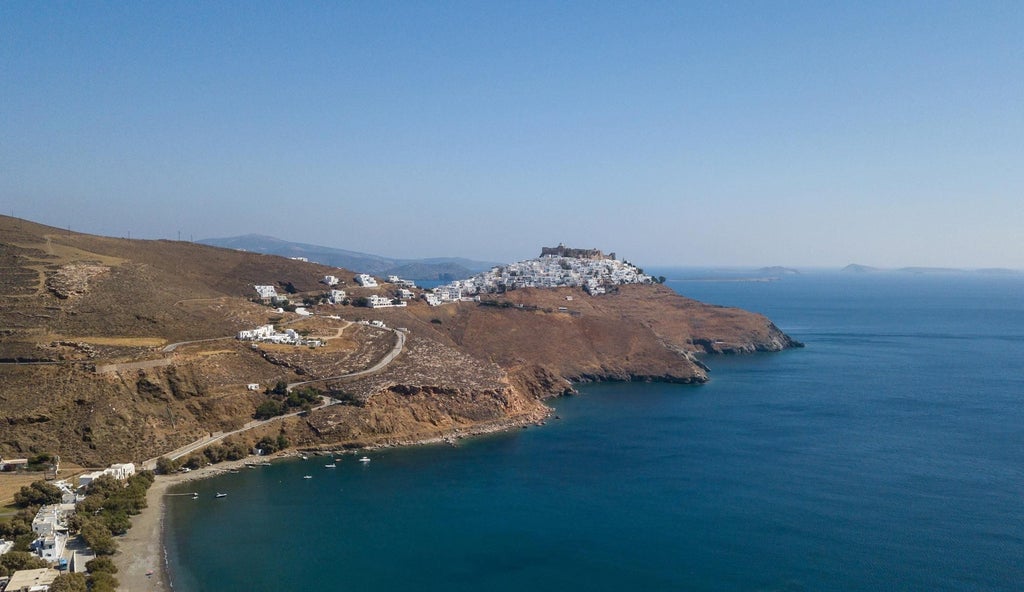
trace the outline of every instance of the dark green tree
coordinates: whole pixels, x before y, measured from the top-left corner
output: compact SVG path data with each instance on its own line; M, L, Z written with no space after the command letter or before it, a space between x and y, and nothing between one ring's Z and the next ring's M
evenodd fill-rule
M116 543L109 529L100 521L93 520L84 525L81 531L81 534L87 545L98 555L113 555L117 549Z
M87 562L86 567L89 573L103 572L113 574L117 573L118 569L112 560L109 556L99 556Z
M131 526L131 522L126 512L121 511L105 512L103 516L103 522L111 534L116 536L126 534Z
M166 457L161 457L157 460L156 469L157 474L170 474L176 472L179 468L179 463Z
M124 482L117 479L110 475L105 474L98 477L89 483L86 491L88 495L99 495L104 497L108 497L124 488Z
M0 577L4 576L8 576L17 571L29 569L38 569L48 567L49 563L31 553L24 551L10 551L0 557Z
M119 584L118 580L112 575L106 572L96 572L90 576L90 592L114 592Z
M267 419L278 416L283 414L283 409L281 404L273 400L266 400L257 407L255 414L255 419Z
M36 481L27 486L23 486L14 496L14 500L15 504L21 507L36 506L59 503L62 498L62 491L53 485L44 481Z
M87 581L85 574L79 573L61 573L52 583L49 588L49 592L88 592Z
M256 447L262 450L264 454L270 454L278 450L277 446L276 439L269 436L265 436L257 442Z

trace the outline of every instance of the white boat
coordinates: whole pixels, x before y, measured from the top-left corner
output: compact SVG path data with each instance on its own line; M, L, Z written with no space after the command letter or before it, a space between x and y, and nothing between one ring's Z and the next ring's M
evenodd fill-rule
M310 479L313 477L310 475L304 475L303 478L306 479Z
M372 462L371 461L371 459L367 457L364 456L359 459L359 462L366 463Z
M217 492L215 496L217 498L222 498L227 496L227 494L225 493Z
M324 464L325 468L336 468L336 464L335 463L332 463L328 464Z

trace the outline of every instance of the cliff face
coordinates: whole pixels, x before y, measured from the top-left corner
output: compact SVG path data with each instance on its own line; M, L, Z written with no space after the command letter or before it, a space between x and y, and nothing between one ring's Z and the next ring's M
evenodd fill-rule
M800 346L761 315L737 309L708 305L682 297L662 286L630 285L610 294L591 298L578 289L520 290L493 297L481 305L460 305L443 310L422 311L421 316L433 314L433 330L460 347L497 363L509 372L514 382L534 395L558 394L567 388L571 381L608 380L634 380L697 383L708 381L707 367L695 357L699 354L745 353L759 351L775 351Z
M333 305L313 306L317 315L306 319L250 302L253 284L271 284L315 300L326 289L316 281L327 274L344 275L335 269L286 259L168 241L132 241L77 234L0 216L0 296L5 302L0 317L0 456L25 456L48 451L83 465L146 460L212 433L238 429L252 419L256 407L268 399L263 390L280 382L310 381L345 402L271 424L235 437L245 445L283 429L293 444L324 447L399 443L452 436L537 421L548 413L542 398L571 391L573 382L595 380L639 380L699 383L708 380L708 370L695 355L779 350L797 345L760 314L697 303L658 285L625 285L610 294L592 297L577 289L519 290L470 302L431 307L418 300L403 308L375 310ZM266 345L255 348L232 339L237 331L268 323L282 324L326 342L316 349ZM361 324L357 320L379 320L404 329L405 349L380 372L347 381L332 378L371 368L397 345L398 334ZM355 294L385 293L381 290L352 289Z

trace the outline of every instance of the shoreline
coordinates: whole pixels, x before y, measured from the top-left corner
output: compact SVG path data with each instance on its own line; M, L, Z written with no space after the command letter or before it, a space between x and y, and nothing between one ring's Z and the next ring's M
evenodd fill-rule
M157 475L146 496L147 506L137 515L132 517L132 527L123 537L117 538L118 550L112 558L119 571L115 576L120 582L118 590L122 592L173 592L173 587L169 577L166 550L164 543L166 506L165 499L167 492L172 486L193 481L203 480L236 470L254 462L265 462L300 455L298 451L291 449L264 456L253 455L237 461L227 461L193 470L187 473L176 473L169 475Z
M166 548L164 544L166 506L164 501L170 487L183 483L207 479L239 469L254 462L265 462L311 454L331 451L333 447L324 446L313 449L290 449L263 456L253 455L237 461L226 461L187 472L168 475L157 475L146 496L147 507L131 518L132 527L124 536L117 538L118 550L112 558L119 571L115 576L120 583L118 590L122 592L174 592L168 571ZM454 444L458 439L501 432L532 425L541 426L552 411L549 407L544 416L530 416L457 430L449 434L411 440L396 440L343 451L352 454L364 451L424 445Z

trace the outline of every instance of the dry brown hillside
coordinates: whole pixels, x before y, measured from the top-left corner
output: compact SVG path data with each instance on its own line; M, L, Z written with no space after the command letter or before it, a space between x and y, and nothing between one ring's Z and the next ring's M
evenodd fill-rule
M616 293L591 298L579 290L523 290L470 302L431 307L417 300L406 308L376 310L320 303L309 318L253 302L253 284L272 284L295 300L318 299L327 288L317 281L328 273L350 281L352 272L305 262L175 241L132 240L89 236L0 215L0 437L0 457L52 452L84 466L151 458L208 435L242 428L266 398L263 389L279 382L307 381L347 402L238 435L243 442L282 430L293 444L307 446L367 445L441 438L537 420L547 412L541 398L567 390L573 380L651 380L703 382L707 371L693 354L784 349L795 344L762 316L684 299L662 286L624 286ZM232 338L238 331L269 323L323 339L323 348L247 344ZM372 375L340 380L335 377L372 368L402 343L397 333L358 323L378 319L404 332L405 346L397 358ZM391 285L375 289L341 286L354 296L390 293Z

